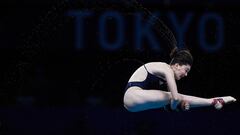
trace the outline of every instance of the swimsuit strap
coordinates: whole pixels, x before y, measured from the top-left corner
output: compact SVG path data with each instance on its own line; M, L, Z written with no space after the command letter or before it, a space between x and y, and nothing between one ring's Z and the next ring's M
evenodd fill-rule
M149 73L149 72L146 67L144 63L143 67L144 65L145 70Z

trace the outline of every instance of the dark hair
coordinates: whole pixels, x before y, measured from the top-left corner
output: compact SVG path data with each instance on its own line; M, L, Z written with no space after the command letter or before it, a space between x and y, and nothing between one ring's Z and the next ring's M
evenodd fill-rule
M170 55L171 59L170 65L176 64L177 63L181 65L185 65L189 64L191 67L193 63L193 58L189 50L188 49L184 49L178 50L178 48L176 47L171 51Z

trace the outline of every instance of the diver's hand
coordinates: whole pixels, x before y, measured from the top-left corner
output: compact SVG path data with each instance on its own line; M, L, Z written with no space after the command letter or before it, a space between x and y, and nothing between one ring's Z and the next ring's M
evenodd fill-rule
M180 102L180 100L176 99L171 99L171 101L170 106L172 110L176 110Z

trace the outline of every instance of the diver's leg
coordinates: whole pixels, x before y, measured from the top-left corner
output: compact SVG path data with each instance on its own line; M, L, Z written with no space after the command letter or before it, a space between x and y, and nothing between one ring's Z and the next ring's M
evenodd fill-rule
M138 87L130 87L125 93L123 101L124 101L124 105L126 109L132 112L136 112L150 109L159 108L163 107L168 104L170 103L171 98L171 94L167 92L159 90L144 90Z
M171 94L172 93L159 90L144 90L140 88L136 87L130 87L126 92L124 96L124 104L125 108L132 112L134 112L163 107L169 104L171 100ZM180 97L182 101L186 101L189 104L190 108L201 107L214 105L217 109L216 105L228 103L236 101L236 99L230 96L221 97L209 98L204 98L192 96L181 94L179 94ZM220 103L221 99L224 102Z
M186 95L180 94L181 100L186 101L188 104L189 102L190 108L198 107L211 106L211 105L215 106L216 109L218 109L222 108L222 105L225 104L233 102L237 101L236 100L236 99L230 96L217 97L211 98L204 98L193 96Z

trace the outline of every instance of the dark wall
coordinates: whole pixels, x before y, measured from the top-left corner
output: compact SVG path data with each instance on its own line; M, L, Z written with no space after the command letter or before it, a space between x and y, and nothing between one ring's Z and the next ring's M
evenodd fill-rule
M223 124L235 122L239 109L238 103L228 106L222 111L214 111L210 108L197 109L190 112L178 114L174 113L167 113L157 110L140 113L136 116L127 112L122 106L122 99L125 85L132 72L143 63L154 61L169 61L169 43L160 38L154 29L147 29L148 33L139 38L135 38L139 31L145 33L139 29L146 28L147 21L139 24L137 16L139 12L123 1L80 1L76 0L54 1L1 1L0 7L0 58L1 62L0 71L0 88L1 120L0 127L4 134L14 134L20 132L27 134L46 134L50 133L57 134L74 134L85 132L89 134L157 134L159 127L163 133L175 134L172 128L187 134L185 130L191 129L191 133L200 126L205 130L211 129L207 133L211 134L218 130L218 134L237 131L236 126L228 124L224 127ZM194 56L194 64L188 77L179 82L179 89L181 93L203 97L210 97L231 95L239 99L238 84L238 62L239 52L238 23L240 19L238 13L239 3L232 1L216 1L206 2L198 1L194 3L190 1L153 1L146 2L140 1L145 8L154 13L168 26L175 36L179 46L189 48ZM43 130L38 129L43 126Z

